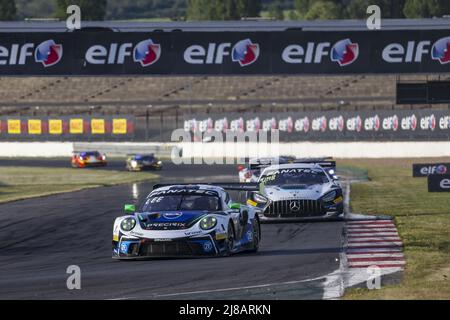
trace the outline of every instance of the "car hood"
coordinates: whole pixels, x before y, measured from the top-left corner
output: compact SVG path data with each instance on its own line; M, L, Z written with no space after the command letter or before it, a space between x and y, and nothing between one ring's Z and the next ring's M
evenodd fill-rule
M184 229L188 228L202 217L211 212L207 211L163 211L159 212L145 212L136 214L140 224L143 229L148 230L165 230Z
M266 186L264 189L264 196L273 201L286 200L302 199L313 200L317 200L326 193L331 190L331 184L327 183L328 184L318 184L306 186L307 185L300 185L278 186Z

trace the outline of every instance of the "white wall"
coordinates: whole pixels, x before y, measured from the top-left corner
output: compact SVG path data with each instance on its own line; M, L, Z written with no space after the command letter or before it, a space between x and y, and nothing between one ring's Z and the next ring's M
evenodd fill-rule
M0 157L54 157L65 156L69 157L72 153L73 149L73 143L67 142L0 142Z
M308 142L282 143L274 145L264 144L225 143L221 144L211 143L205 143L191 144L185 143L179 144L183 150L183 156L188 158L195 157L236 157L270 156L275 154L286 155L294 155L300 157L312 157L331 156L337 158L406 158L439 157L450 156L450 141L441 141L439 142Z
M73 150L91 150L108 151L117 155L124 155L128 153L147 152L155 152L164 155L170 154L171 149L175 146L183 149L183 158L190 158L196 157L205 158L272 156L277 154L284 155L294 155L300 157L310 157L331 156L337 158L409 158L432 157L450 157L450 141L442 141L440 142L309 142L283 143L278 144L224 143L97 143L43 142L0 142L0 157L63 157L70 156Z

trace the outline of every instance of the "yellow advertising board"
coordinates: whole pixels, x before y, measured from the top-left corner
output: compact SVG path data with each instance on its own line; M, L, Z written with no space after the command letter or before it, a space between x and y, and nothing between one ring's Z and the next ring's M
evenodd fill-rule
M113 119L112 133L115 134L126 134L127 132L127 119Z
M70 135L71 134L82 134L83 132L83 119L70 119L69 126Z
M94 134L105 134L105 120L103 119L91 119L91 133Z
M29 119L28 122L28 133L30 134L34 134L38 135L42 134L42 124L40 119Z
M63 132L63 127L62 120L60 119L50 119L48 120L49 134L58 135L62 134Z
M21 134L21 120L15 119L8 119L7 122L8 134Z

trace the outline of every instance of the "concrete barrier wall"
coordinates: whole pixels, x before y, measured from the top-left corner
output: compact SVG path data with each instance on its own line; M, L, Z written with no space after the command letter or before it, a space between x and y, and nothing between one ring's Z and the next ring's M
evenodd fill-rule
M293 155L299 157L312 157L331 156L337 158L410 158L433 157L441 157L450 156L450 142L443 142L305 142L272 144L230 143L217 144L215 143L192 144L187 143L178 145L183 149L183 156L187 158L200 157L240 157L269 156L278 154L283 155Z
M67 142L0 142L0 157L62 157L68 157L72 154L73 148L73 143Z
M74 145L74 151L81 151L96 150L109 156L125 156L128 154L144 154L153 153L160 157L164 157L166 158L170 157L174 144L156 143L125 143L91 142L93 143L76 142Z
M98 150L110 156L124 156L131 153L154 153L160 157L181 156L185 159L198 158L227 158L282 155L292 155L300 157L312 157L331 156L337 158L410 158L433 157L450 157L450 141L442 142L322 142L306 142L271 144L243 143L106 143L97 142L93 143L47 142L0 142L0 157L63 157L70 156L72 151L89 150Z

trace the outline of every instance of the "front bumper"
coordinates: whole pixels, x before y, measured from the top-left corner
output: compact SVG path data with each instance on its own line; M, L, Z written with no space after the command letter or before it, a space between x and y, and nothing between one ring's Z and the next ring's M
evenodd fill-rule
M343 213L343 203L324 203L318 200L306 200L297 199L293 200L273 201L266 207L258 210L260 219L262 221L289 220L304 220L327 219L332 219L337 217Z
M74 162L73 165L79 167L97 167L106 166L108 162L104 161L89 162L83 161L76 161L78 162Z
M130 171L136 171L153 170L160 170L162 169L162 165L155 164L153 165L139 165L134 167L128 164L127 165L127 170Z
M191 257L210 257L220 255L220 244L210 235L192 238L164 239L152 239L138 238L140 239L121 238L120 241L113 241L113 258L120 259L158 258Z
M273 217L265 216L264 214L260 213L258 214L259 218L262 223L267 223L274 222L272 223L283 222L303 222L326 221L335 221L343 219L343 214L339 212L327 212L327 213L321 216L317 216L311 217L312 216L298 217L282 217L284 216L278 217Z

